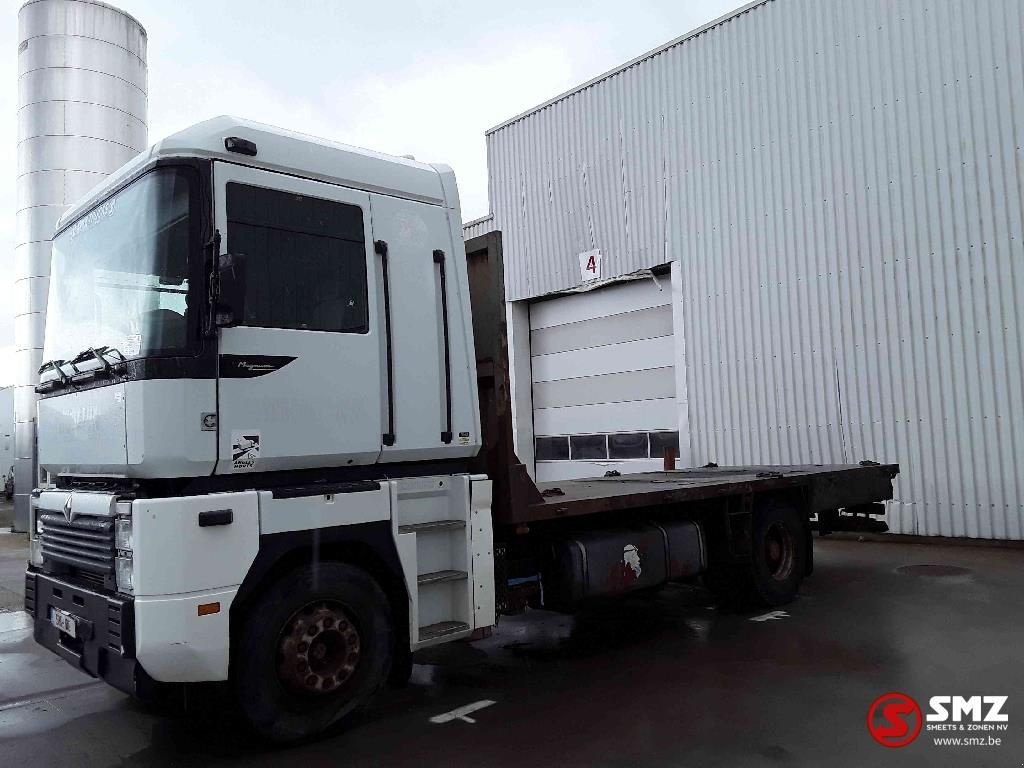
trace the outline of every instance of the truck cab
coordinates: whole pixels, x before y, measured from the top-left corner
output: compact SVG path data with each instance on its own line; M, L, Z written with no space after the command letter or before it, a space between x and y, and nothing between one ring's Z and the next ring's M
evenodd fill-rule
M146 485L149 480L195 485L198 478L222 477L217 487L232 488L231 476L467 458L479 450L480 436L466 270L455 179L451 169L320 142L229 118L216 118L164 140L116 174L62 219L55 239L39 409L41 466L70 486L102 479L114 485Z
M468 526L470 515L488 509L490 484L469 467L481 444L472 325L457 186L451 169L327 142L230 117L208 120L161 141L109 178L64 216L55 235L44 358L38 388L39 462L55 482L34 493L27 608L36 615L36 638L71 663L131 693L165 684L227 680L234 658L228 637L286 572L331 554L358 568L384 598L357 617L333 603L316 603L324 638L316 648L337 666L315 676L306 657L311 643L270 642L306 665L307 674L289 673L292 697L375 684L397 654L493 625L493 601L472 600L476 587L493 593L492 569L472 569L474 552L490 550L490 526ZM358 685L337 663L349 640L361 647L366 680Z

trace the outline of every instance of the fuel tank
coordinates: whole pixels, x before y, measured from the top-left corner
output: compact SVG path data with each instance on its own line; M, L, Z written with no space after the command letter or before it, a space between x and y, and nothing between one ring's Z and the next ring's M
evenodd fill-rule
M700 574L706 566L706 555L703 535L699 525L690 520L644 524L628 528L587 531L556 542L552 548L553 560L544 575L545 604L553 606L568 605L595 598L618 595L658 586L666 582L685 579Z

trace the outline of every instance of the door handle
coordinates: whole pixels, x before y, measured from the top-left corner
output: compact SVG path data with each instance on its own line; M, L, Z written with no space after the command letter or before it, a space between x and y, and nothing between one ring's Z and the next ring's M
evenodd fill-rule
M443 250L433 250L433 262L438 266L440 286L444 355L445 393L446 419L446 428L441 434L441 441L446 444L450 444L453 438L452 415L451 363L450 354L450 339L448 313L445 254Z

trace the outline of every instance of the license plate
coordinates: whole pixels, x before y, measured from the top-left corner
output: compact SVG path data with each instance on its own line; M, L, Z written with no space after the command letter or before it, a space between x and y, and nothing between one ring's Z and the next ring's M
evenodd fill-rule
M53 626L73 638L76 638L76 623L75 619L71 614L56 608L52 608L50 619Z

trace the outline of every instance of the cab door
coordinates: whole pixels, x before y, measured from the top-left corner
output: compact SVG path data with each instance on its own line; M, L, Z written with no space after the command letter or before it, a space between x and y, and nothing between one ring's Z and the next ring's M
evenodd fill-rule
M215 219L221 238L221 253L230 254L230 265L221 272L222 304L228 315L219 331L218 474L357 465L376 462L381 449L381 366L376 289L370 284L375 274L368 194L363 192L226 163L215 164Z

